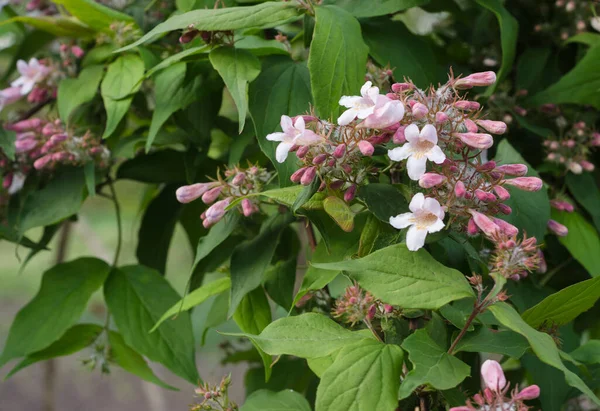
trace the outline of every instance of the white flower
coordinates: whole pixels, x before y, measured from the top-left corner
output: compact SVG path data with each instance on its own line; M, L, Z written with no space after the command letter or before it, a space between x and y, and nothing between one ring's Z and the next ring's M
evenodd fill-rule
M596 16L592 18L591 17L590 23L593 28L597 31L600 32L600 16Z
M294 124L289 116L283 115L281 118L281 127L284 132L278 132L272 133L266 136L266 140L280 142L276 150L276 158L279 163L283 163L286 159L290 150L294 145L305 146L317 144L323 141L323 138L312 131L305 129L305 124L303 116L298 116Z
M442 150L437 144L438 140L437 135L437 131L433 125L428 124L423 127L419 133L418 125L412 124L404 129L404 134L407 141L404 145L388 151L389 158L394 161L400 161L408 158L407 165L408 176L413 180L418 180L425 172L427 159L438 164L443 163L446 157Z
M444 228L443 218L445 214L437 200L432 198L425 198L422 193L417 193L411 200L409 206L410 212L404 213L394 217L390 217L389 221L392 226L398 229L402 229L410 226L406 236L406 242L408 250L415 251L423 247L425 240L427 234L437 232Z
M11 83L11 86L21 88L21 95L28 95L36 84L44 80L49 73L49 68L39 63L39 62L36 58L32 58L28 63L23 60L17 60L17 69L21 75L21 76Z
M339 102L339 104L348 108L338 119L338 124L343 126L348 124L356 118L365 119L375 111L375 107L379 96L379 89L376 87L372 87L372 82L368 81L360 88L361 96L342 96Z

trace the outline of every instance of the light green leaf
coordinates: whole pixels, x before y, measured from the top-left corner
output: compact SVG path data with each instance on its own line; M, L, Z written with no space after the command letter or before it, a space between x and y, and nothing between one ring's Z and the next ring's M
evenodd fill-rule
M145 380L167 389L175 390L177 389L165 383L157 377L141 355L126 344L121 334L113 331L109 331L108 340L110 347L110 358L125 370Z
M111 32L110 25L116 21L122 21L135 24L133 17L102 5L92 0L53 0L54 3L61 5L73 16L93 29Z
M134 54L126 54L121 56L108 66L107 72L101 85L101 93L104 98L110 98L114 100L118 100L123 99L137 92L140 87L144 72L144 64L142 59L138 56Z
M204 31L231 31L240 29L251 28L255 29L275 27L298 19L300 15L296 3L286 2L266 2L254 6L246 7L231 7L215 9L202 9L190 11L186 13L175 15L158 25L140 39L117 51L122 52L142 44L156 40L160 35L176 30L184 29L191 25L197 30Z
M596 34L591 32L582 32L567 39L564 44L575 43L585 44L592 47L600 45L600 34Z
M171 318L176 318L179 313L190 310L192 308L201 304L213 295L219 294L226 290L230 287L231 281L227 276L202 286L193 291L176 303L162 315L162 316L156 323L150 331L153 332L165 321Z
M257 57L246 50L223 46L213 50L209 53L209 58L213 66L219 73L223 79L236 105L238 111L239 133L244 129L245 122L248 110L248 84L254 80L259 75L261 68L261 64Z
M209 46L205 45L200 46L192 47L170 56L163 60L159 63L146 72L145 78L149 78L159 71L167 68L177 63L186 58L199 54L208 53L210 50Z
M574 284L559 291L547 297L542 301L533 307L525 311L522 315L523 320L529 324L532 328L539 328L544 322L548 322L548 326L562 326L574 320L577 316L593 307L596 302L600 297L600 277L591 279Z
M253 53L254 55L259 56L276 54L287 55L290 53L286 47L282 42L275 40L268 40L258 36L252 35L241 35L235 37L235 47L239 49L245 49Z
M591 215L597 230L600 232L600 190L597 185L594 178L591 173L586 172L579 175L571 173L567 173L565 180L570 192L578 203L582 205L589 214Z
M200 238L197 248L193 265L191 271L194 272L199 263L211 253L216 248L228 238L237 227L240 220L240 214L237 212L231 212L226 214L224 218L212 227L206 236Z
M334 196L328 196L323 202L323 207L325 211L337 224L344 232L351 232L354 228L354 214L347 203L341 198Z
M70 116L77 107L92 100L96 94L101 80L104 73L104 67L100 65L95 65L84 68L76 79L72 79L68 78L61 81L58 88L57 101L58 109L60 117L65 123L69 123Z
M95 34L95 31L83 24L78 20L72 17L66 17L60 16L56 17L42 16L17 16L4 21L0 23L0 26L8 24L20 22L31 26L35 28L60 37L84 38L91 37Z
M87 305L89 298L104 282L108 275L110 268L105 262L94 258L81 258L70 262L56 265L44 273L39 291L35 297L24 307L17 314L10 329L0 361L0 366L6 364L9 360L37 352L49 346L63 336L67 330L77 322Z
M476 352L495 353L509 356L515 358L519 358L529 349L529 344L523 336L512 331L503 330L501 331L492 330L484 326L473 333L469 333L459 341L454 352L466 351L467 352Z
M600 364L600 340L590 340L570 353L571 357L580 362L587 364Z
M309 54L308 65L316 110L321 118L328 119L335 121L340 111L339 100L344 95L357 95L364 82L365 67L368 53L368 48L363 41L359 23L351 14L336 6L316 6L315 11L316 22Z
M342 349L332 365L324 372L317 390L315 411L343 411L376 410L393 410L397 408L398 402L398 391L403 360L403 351L398 345L388 345L372 340L365 340Z
M516 19L509 13L500 0L476 0L478 4L494 13L498 21L500 27L500 31L502 52L502 61L500 69L497 75L497 81L488 88L485 94L488 96L492 95L498 85L508 74L512 68L513 63L515 59L518 33L519 29L519 25Z
M580 263L581 263L592 277L600 276L600 238L597 230L591 224L587 222L583 216L576 212L569 213L556 210L552 210L552 218L568 228L568 232L567 236L559 237L560 243L567 248L573 257Z
M396 13L410 8L427 4L431 0L372 0L367 2L363 2L354 0L326 0L323 4L333 4L345 10L358 18L374 17Z
M15 157L15 150L16 132L2 128L0 130L0 149L4 155L10 159L10 160L14 161Z
M105 108L107 115L106 126L102 138L108 138L113 134L120 122L127 113L132 103L133 97L130 97L119 100L114 100L108 97L103 99Z
M600 400L585 384L577 375L572 372L562 363L559 352L554 341L550 335L537 331L527 324L511 306L505 303L496 303L488 308L496 318L501 323L506 327L524 336L528 341L533 351L541 361L563 372L567 383L571 386L578 389L593 400L598 405L600 405Z
M420 385L427 384L438 390L448 390L460 384L464 379L470 375L470 367L466 364L455 357L447 353L446 350L436 344L424 329L420 329L406 339L402 346L409 354L409 358L413 365L413 369L407 374L400 387L399 396L401 399L406 398Z
M167 310L171 308L180 298L167 281L157 271L141 266L128 266L113 270L104 287L105 300L117 326L126 344L151 360L160 362L176 374L193 384L197 383L199 376L195 365L194 346L190 317L187 312L182 312L175 320L163 322L154 333L149 333L153 326Z
M311 411L311 408L307 400L300 394L291 390L285 390L276 393L265 389L261 389L252 393L246 400L244 404L240 407L240 411Z
M12 369L6 377L7 379L23 368L38 362L75 353L91 345L98 337L103 330L102 326L91 324L77 324L69 329L56 341L43 350L32 353L28 355Z
M364 288L383 301L390 304L398 305L404 308L437 309L449 302L474 295L472 290L464 276L458 271L444 266L438 262L423 249L415 252L408 250L405 244L397 244L377 251L365 257L359 259L330 263L312 264L317 268L332 270L344 270Z

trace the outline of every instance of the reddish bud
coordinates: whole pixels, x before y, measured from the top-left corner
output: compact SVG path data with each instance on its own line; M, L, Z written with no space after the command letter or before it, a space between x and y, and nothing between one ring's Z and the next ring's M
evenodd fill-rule
M507 180L502 180L502 183L513 186L525 191L539 191L542 187L543 183L541 179L536 177L518 177L513 179Z
M447 177L436 173L430 172L422 175L419 179L419 186L423 188L429 188L437 186L441 184L446 181Z
M301 159L304 158L310 149L310 146L302 146L298 148L296 152L297 157Z
M482 164L478 167L478 170L482 172L488 172L495 169L496 167L496 162L493 160L491 160L487 162Z
M530 400L538 398L540 394L540 388L536 385L532 385L530 386L525 388L515 396L513 397L514 399L523 401L524 400Z
M472 217L471 219L469 219L467 226L467 233L472 236L474 236L478 234L479 230Z
M395 144L403 144L407 141L406 140L404 132L406 126L400 126L394 133L392 140Z
M80 47L75 45L71 47L71 51L73 55L77 58L81 58L84 56L85 52Z
M346 146L345 144L341 144L337 146L333 152L333 156L336 158L342 158L344 155L346 150Z
M492 71L487 71L485 72L478 72L457 80L454 83L454 87L458 89L467 89L478 86L488 86L494 84L496 81L496 74Z
M460 110L470 111L474 111L479 110L480 106L480 104L476 102L464 100L461 100L454 103L454 107Z
M547 224L548 229L554 234L558 236L563 237L568 235L568 228L554 220L549 220Z
M23 120L13 124L8 124L4 126L5 129L14 131L18 132L22 132L32 130L37 128L41 126L43 120L36 118L31 119Z
M581 160L579 163L580 166L585 170L589 172L593 171L595 168L594 164L586 160Z
M48 154L38 159L34 162L34 167L36 170L40 170L44 168L52 159L52 155L50 154Z
M500 135L505 133L507 129L507 124L501 121L483 120L477 120L476 123L481 127L490 133Z
M202 195L202 201L206 204L210 204L216 201L219 196L220 195L223 188L222 186L218 186L209 190Z
M324 163L327 158L327 155L325 154L320 154L313 158L313 164L315 165L319 165L323 163Z
M346 183L342 180L335 180L337 181L333 181L330 185L330 188L333 190L338 190L343 187L343 185Z
M429 109L424 104L417 102L412 107L412 114L415 119L419 120L425 117L429 113Z
M562 200L555 199L550 201L551 206L556 209L562 211L572 212L575 210L574 209L573 205L567 202Z
M413 84L409 83L396 83L392 84L391 88L393 92L398 93L408 90L410 90L414 88Z
M244 181L246 176L245 175L244 173L238 173L232 180L232 185L236 186L240 186Z
M500 230L510 237L516 236L518 233L518 228L517 228L513 225L501 219L495 218L493 218L494 223L500 228Z
M466 128L467 131L473 133L477 133L478 131L478 126L472 120L468 119L465 119L463 123Z
M449 119L448 115L444 112L439 111L439 112L436 113L435 118L436 123L441 124L442 124L448 121Z
M353 184L345 191L344 196L344 201L349 202L351 202L355 197L357 186L354 184Z
M314 179L316 175L317 170L316 167L308 167L302 176L299 182L303 185L307 185L311 184Z
M481 213L474 210L468 210L472 216L474 221L478 228L488 236L492 237L491 236L496 233L499 229L498 225L493 222L489 217Z
M372 304L369 308L367 314L367 319L369 320L373 320L375 316L376 312L376 308L375 304Z
M212 182L210 183L199 183L180 187L176 191L176 196L177 200L181 203L188 203L195 200L200 197L217 184L217 183Z
M473 148L479 149L481 150L490 148L493 144L493 138L491 135L483 133L454 133L453 135L458 138L467 145Z
M250 200L246 198L247 199L243 199L241 203L243 214L247 217L258 211L258 209Z
M496 171L500 172L507 175L514 176L524 176L526 175L528 171L528 167L526 165L522 164L507 164L496 167Z
M369 157L373 155L374 151L374 149L373 145L369 142L365 140L363 140L358 143L358 147L362 154Z
M464 183L461 181L457 181L457 182L454 188L454 192L456 196L456 197L461 198L465 197L466 191L466 189Z
M513 212L512 211L511 207L505 204L500 203L500 204L497 205L499 210L502 214L509 215Z

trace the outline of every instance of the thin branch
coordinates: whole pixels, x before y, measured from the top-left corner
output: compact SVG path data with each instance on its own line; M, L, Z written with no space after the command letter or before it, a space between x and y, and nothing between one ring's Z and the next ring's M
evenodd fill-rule
M112 265L113 269L117 265L122 245L122 224L120 207L114 186L113 182L114 181L110 180L109 185L112 197L113 202L115 206L115 210L117 222L118 231L117 236L117 244L114 259Z

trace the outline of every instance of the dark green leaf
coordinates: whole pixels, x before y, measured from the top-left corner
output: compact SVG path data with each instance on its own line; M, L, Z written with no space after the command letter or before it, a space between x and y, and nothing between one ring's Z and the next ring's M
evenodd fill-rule
M148 183L152 183L156 184L163 183L184 183L186 179L185 161L183 152L168 149L158 151L148 154L138 156L121 164L117 171L117 178L122 179L128 179Z
M567 248L573 257L580 263L581 263L592 277L600 276L600 238L597 230L591 224L587 222L583 216L576 212L569 213L552 210L552 218L568 228L568 235L559 238L560 243Z
M548 61L553 51L548 47L543 48L530 48L525 50L519 58L518 64L516 68L516 86L520 89L527 90L530 94L540 89L540 77L541 79L547 67Z
M54 3L62 5L70 14L88 26L97 30L102 30L108 32L112 32L110 25L116 21L121 21L135 24L133 18L127 14L121 13L111 8L107 7L92 0L53 0Z
M266 290L271 299L285 309L288 310L293 306L293 299L294 287L296 279L296 271L297 263L296 256L294 256L287 260L277 262L273 267L269 269L265 275L264 284Z
M474 333L469 333L460 341L456 347L455 352L465 351L468 352L477 352L493 353L505 355L515 358L519 358L529 349L529 344L524 337L512 331L498 331L492 330L486 327L482 327Z
M568 173L565 180L570 192L578 203L582 205L585 209L592 217L597 230L600 231L600 191L591 173L583 173L579 175Z
M5 156L9 158L9 160L14 161L15 159L15 150L16 132L12 131L1 128L0 131L0 149Z
M296 213L304 204L310 200L317 191L321 183L320 179L316 178L310 184L304 187L294 202L291 209L293 213Z
M375 183L362 186L359 191L358 196L367 206L372 213L383 222L389 223L389 218L408 211L408 204L402 192L393 186L388 184L381 184Z
M570 353L571 357L580 362L587 364L600 364L600 340L590 340Z
M333 4L349 12L356 17L360 18L380 16L399 12L410 8L427 4L431 0L372 0L368 2L364 2L352 0L326 0L323 4Z

